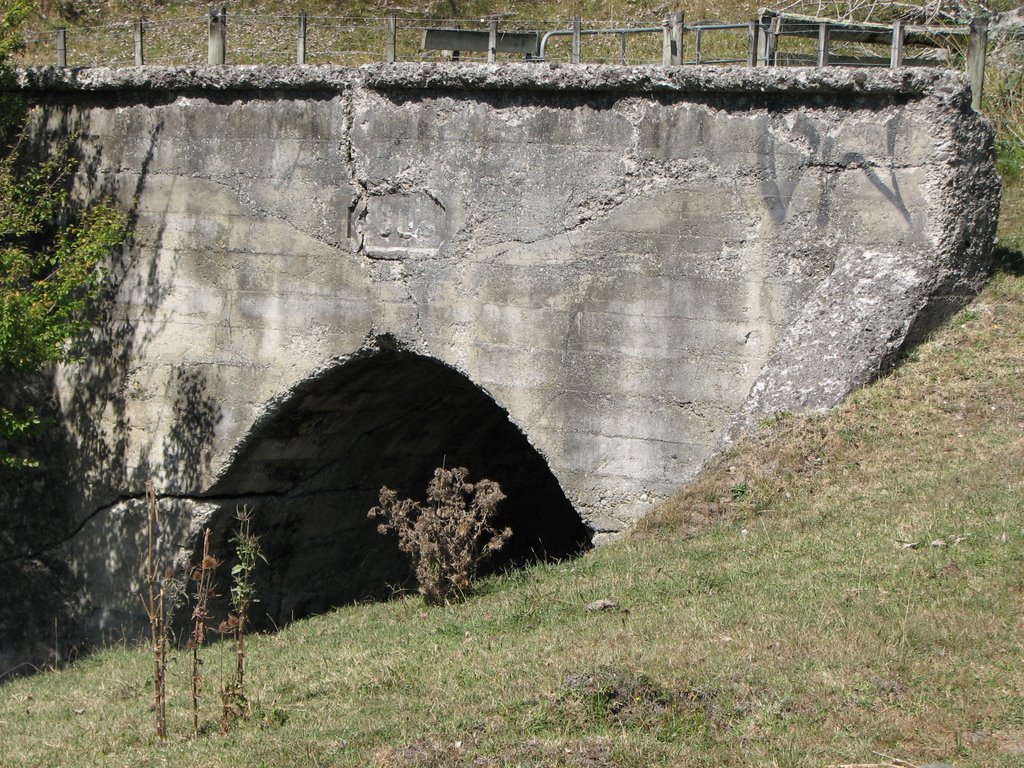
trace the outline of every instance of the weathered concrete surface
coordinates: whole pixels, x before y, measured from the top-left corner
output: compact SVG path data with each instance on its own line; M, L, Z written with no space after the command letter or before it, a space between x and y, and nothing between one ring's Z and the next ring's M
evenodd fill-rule
M60 372L57 389L77 463L67 470L71 540L63 551L82 583L82 612L106 632L137 619L142 489L151 478L169 500L166 553L187 552L206 523L223 539L236 502L260 508L274 553L264 592L277 618L308 612L371 590L353 575L379 567L381 580L396 570L361 518L382 481L418 493L431 467L451 458L548 489L516 513L516 526L548 530L525 546L569 551L582 534L575 513L596 533L619 531L692 476L718 445L774 411L828 408L890 364L902 348L969 295L985 276L999 201L990 126L970 109L965 82L956 74L930 71L762 70L714 68L394 65L363 68L202 68L22 72L22 87L41 104L39 131L55 137L77 132L84 159L77 195L114 194L135 212L134 240L113 272L116 289L86 362ZM513 474L538 454L541 467ZM499 423L519 428L495 439Z

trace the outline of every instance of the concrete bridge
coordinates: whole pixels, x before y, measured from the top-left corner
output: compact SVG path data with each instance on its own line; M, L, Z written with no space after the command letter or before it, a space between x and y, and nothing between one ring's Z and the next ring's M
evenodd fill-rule
M222 546L237 504L254 506L270 564L262 576L263 606L276 622L377 593L403 574L392 542L379 538L365 517L383 483L420 495L434 466L460 464L502 483L516 536L511 557L568 554L623 529L689 479L716 449L773 411L825 409L887 367L902 350L972 293L986 273L998 205L991 129L970 107L970 92L958 74L932 71L754 70L712 68L393 65L367 68L233 68L24 71L20 86L39 107L34 128L44 141L74 135L83 158L74 193L85 200L112 194L133 212L133 239L111 271L112 293L82 362L59 371L56 382L66 449L46 502L58 505L64 533L44 549L68 565L78 629L118 633L139 619L145 482L152 479L163 497L166 557L189 557L204 525Z

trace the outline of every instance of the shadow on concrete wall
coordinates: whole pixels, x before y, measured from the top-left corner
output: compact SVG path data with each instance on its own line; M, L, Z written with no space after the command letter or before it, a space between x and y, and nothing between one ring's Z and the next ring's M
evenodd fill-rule
M64 417L69 441L75 444L73 476L77 484L68 497L81 501L81 509L87 513L114 501L126 484L131 465L140 465L134 474L144 480L149 478L145 457L128 456L129 432L126 397L132 366L142 355L145 348L163 329L153 320L161 301L167 294L170 281L166 274L161 278L156 257L140 264L139 245L148 246L147 250L159 251L164 232L162 226L143 244L136 242L137 206L163 127L158 123L151 129L142 163L133 190L118 190L115 182L88 168L78 174L78 182L91 200L106 197L129 201L129 232L125 247L109 263L103 293L95 309L94 322L89 335L81 341L80 358L75 370L75 386L64 406ZM87 127L66 126L61 130L84 133ZM136 307L137 317L125 309L126 305Z
M436 466L467 466L473 479L487 477L498 481L508 497L502 504L500 524L512 526L514 534L502 556L489 564L492 570L543 559L571 557L590 547L592 532L582 522L542 458L490 397L457 371L433 360L399 351L383 351L345 362L301 386L277 411L258 425L232 464L212 490L221 505L210 521L215 551L228 553L234 512L241 503L255 509L255 531L260 537L268 562L257 574L260 597L258 624L269 628L349 602L389 597L396 592L412 587L409 564L399 553L395 539L379 535L367 514L385 483L403 495L421 498ZM220 593L226 593L230 560L221 571Z
M91 331L73 343L72 356L79 359L80 383L62 409L52 389L51 370L24 384L26 402L32 402L47 422L31 452L41 460L38 467L6 479L0 498L0 524L13 535L4 538L0 553L0 577L8 587L0 604L0 681L8 674L32 670L33 664L62 663L78 648L79 586L59 546L73 537L100 507L113 501L126 473L128 429L125 407L125 379L139 344L146 344L155 331L138 336L135 323L118 310L118 298L135 266L131 246L137 214L135 208L162 127L156 124L147 139L147 149L133 189L121 188L115 174L104 173L100 153L84 151L90 143L87 112L57 101L25 113L33 153L67 152L75 171L63 180L69 205L58 224L74 220L85 204L105 199L121 201L128 217L126 245L106 265L105 283L98 301L91 309ZM154 271L139 278L145 305L154 306L161 290ZM109 431L100 431L101 415L111 416Z

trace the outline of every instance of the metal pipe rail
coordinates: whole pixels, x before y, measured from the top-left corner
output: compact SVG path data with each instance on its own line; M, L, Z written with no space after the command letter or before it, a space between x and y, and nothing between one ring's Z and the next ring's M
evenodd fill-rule
M655 27L615 28L568 30L554 30L545 32L541 38L537 56L538 60L544 60L546 45L549 39L556 36L567 36L571 37L577 34L582 35L614 34L624 37L629 34L660 33L665 29L662 25Z
M714 64L719 63L737 63L747 61L747 58L702 60L701 55L703 33L709 31L749 30L750 23L734 23L716 22L704 23L700 22L692 24L683 24L683 32L692 32L696 34L695 57L692 63ZM625 56L625 35L660 33L664 32L664 25L655 27L609 28L579 30L578 35L597 35L604 34L621 36L622 40L623 60ZM560 36L574 36L578 33L574 30L552 30L544 33L539 44L536 61L544 61L547 42L551 37ZM766 29L762 26L759 31L763 34Z
M765 34L765 26L755 23L698 22L691 24L684 24L684 31L695 33L694 58L689 63L698 64L727 64L748 62L752 67L757 65L756 42L758 36ZM703 33L709 31L728 31L730 30L746 30L751 37L751 41L748 46L748 54L743 58L730 58L706 59L702 58L703 38ZM752 29L752 25L757 26L756 30Z
M921 56L909 57L907 46L947 47L946 42L967 36L967 67L972 89L972 105L978 110L981 106L988 27L986 18L975 18L968 27L927 27L896 22L891 25L842 21L762 9L759 17L744 24L710 21L685 24L682 11L671 12L657 25L584 29L582 16L575 16L569 29L501 32L499 17L486 18L487 30L434 29L432 25L444 20L449 26L468 20L402 19L391 13L385 17L323 17L246 14L232 16L233 24L250 24L254 20L280 27L295 23L293 62L306 65L311 48L308 36L314 28L319 36L337 26L323 22L344 20L347 33L361 30L363 38L381 26L386 40L380 51L362 50L364 43L354 50L352 41L328 44L319 39L312 47L322 56L358 55L360 60L398 61L398 31L424 30L422 50L433 50L439 43L428 45L430 34L476 36L486 41L484 48L479 41L466 50L487 50L487 61L495 64L497 53L523 53L527 60L544 61L548 42L555 37L572 37L571 63L580 64L582 36L610 35L619 37L621 64L627 64L627 38L631 35L662 34L662 65L744 63L738 39L732 39L714 48L709 59L704 58L705 35L709 32L746 30L746 65L753 67L798 63L825 67L830 65L903 67L934 64ZM166 53L152 41L157 27L178 27L184 22L206 21L207 63L222 66L227 60L227 9L223 4L210 7L208 16L155 22L139 19L132 23L103 25L73 30L81 36L123 32L116 63L142 65L180 59L180 52ZM30 34L35 51L47 40L54 40L57 67L69 67L69 34L65 28ZM832 47L837 41L890 46L886 56L842 55ZM817 39L816 53L780 51L778 42L787 37ZM266 58L265 43L261 40L253 51L239 47L258 62ZM686 32L694 33L692 58L684 60ZM108 58L100 63L111 64L110 44L90 46ZM199 44L185 50L185 55L200 58ZM155 57L145 55L144 45L162 52ZM535 22L540 27L559 22Z

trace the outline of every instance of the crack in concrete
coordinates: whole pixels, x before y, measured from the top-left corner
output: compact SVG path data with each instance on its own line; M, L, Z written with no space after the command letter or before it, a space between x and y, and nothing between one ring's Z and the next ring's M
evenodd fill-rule
M35 559L59 549L75 539L91 522L122 504L146 501L146 493L120 494L115 500L96 508L84 516L71 531L57 540L26 553L0 558L0 565ZM216 494L158 493L156 497L158 502L167 500L200 503L222 504L243 499L296 499L336 492L338 488L325 491L308 491L296 492L298 485L293 484L287 491L255 491L226 494Z
M361 165L353 135L356 108L354 92L349 92L342 101L343 107L343 145L351 187L356 191L349 208L350 237L354 242L353 252L372 264L394 263L400 270L400 274L388 276L385 281L392 284L400 283L414 311L413 329L417 338L424 339L421 312L418 300L409 283L410 277L406 268L405 260L395 254L395 258L388 258L379 252L372 254L366 244L366 228L372 199L390 194L423 194L443 211L448 210L437 194L423 185L417 187L415 173L411 167L407 168L410 176L387 180L371 181L368 173L359 169ZM380 276L371 272L371 279L377 281ZM374 321L375 328L382 324Z
M342 100L342 147L351 186L354 191L353 198L349 205L347 231L351 243L355 243L352 252L359 256L366 257L365 234L368 209L369 190L357 171L357 154L352 136L355 118L354 92L348 91Z
M62 546L75 538L93 519L123 502L131 500L134 496L119 497L112 502L98 507L81 519L77 525L67 534L55 541L24 554L0 558L0 564L4 564L21 561L35 559Z

